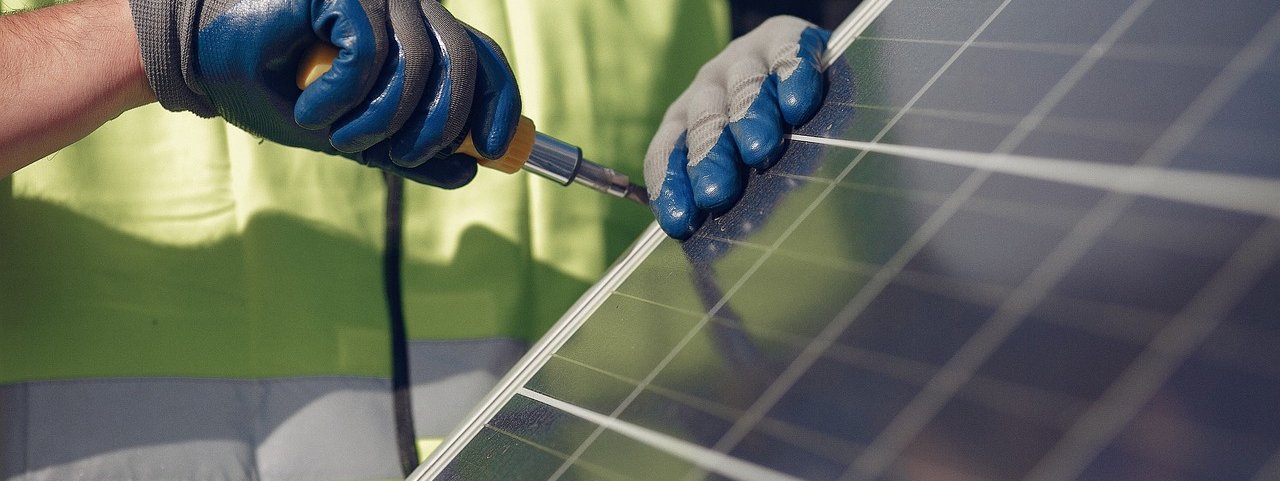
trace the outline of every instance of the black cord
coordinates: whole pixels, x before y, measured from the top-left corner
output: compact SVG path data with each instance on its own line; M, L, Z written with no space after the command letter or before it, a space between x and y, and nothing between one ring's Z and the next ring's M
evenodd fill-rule
M385 243L383 261L384 285L389 314L391 341L393 406L397 445L403 474L406 478L419 464L419 455L416 443L416 436L412 415L411 384L409 374L408 343L402 297L402 278L401 267L403 236L403 205L404 179L393 174L383 173L387 190L386 201Z

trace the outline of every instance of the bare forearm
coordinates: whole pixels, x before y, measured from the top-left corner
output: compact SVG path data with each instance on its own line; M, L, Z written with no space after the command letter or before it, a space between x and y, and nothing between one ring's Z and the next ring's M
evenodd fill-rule
M73 3L0 17L0 177L6 176L44 156L87 135L107 121L132 108L155 101L145 78L127 0L80 0Z

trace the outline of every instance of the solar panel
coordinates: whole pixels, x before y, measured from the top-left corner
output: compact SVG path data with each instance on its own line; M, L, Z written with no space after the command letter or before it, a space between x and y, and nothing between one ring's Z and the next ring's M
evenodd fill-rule
M1001 479L1280 479L1280 163L1274 157L1280 150L1280 5L1270 1L895 1L866 1L831 39L828 101L816 119L797 131L781 163L752 177L743 202L682 244L649 230L626 257L574 307L478 411L411 479L812 479L816 480Z

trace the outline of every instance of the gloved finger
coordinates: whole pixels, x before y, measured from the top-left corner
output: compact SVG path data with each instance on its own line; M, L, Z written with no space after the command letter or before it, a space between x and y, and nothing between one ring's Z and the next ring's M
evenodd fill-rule
M688 148L686 142L686 134L680 133L674 141L670 141L671 126L679 126L675 124L667 124L667 132L665 136L661 129L650 148L648 156L661 157L666 160L654 159L654 162L646 162L646 183L651 187L658 186L657 190L650 190L651 199L650 204L659 225L669 236L681 240L688 239L706 221L707 213L695 205L691 182L688 175ZM655 165L662 165L666 167L659 172L651 168Z
M406 167L416 167L431 158L460 137L470 113L476 64L475 46L463 25L435 1L423 1L420 5L436 50L428 95L423 97L403 128L390 138L390 157L393 162Z
M389 34L384 9L376 5L367 6L357 0L338 0L324 4L324 10L315 15L311 24L314 32L339 50L330 68L301 93L294 106L294 120L304 128L315 130L329 126L365 99L380 74L389 50Z
M688 174L691 182L693 198L699 208L714 212L727 209L741 196L744 176L743 167L732 135L729 131L725 92L719 88L708 86L698 90L692 98L687 120Z
M477 152L486 158L495 159L504 155L513 138L520 119L521 101L515 78L500 48L488 37L472 28L468 30L477 52L477 70L475 82L475 93L468 128Z
M645 156L643 174L651 202L657 199L666 175L668 161L677 142L684 143L684 128L682 122L678 119L683 119L685 112L682 108L683 103L677 102L671 106L659 128L651 140Z
M776 76L770 74L766 65L759 58L749 57L735 64L729 70L730 98L729 128L744 163L754 168L766 168L772 165L781 154L784 146L782 118L778 103Z
M367 165L376 167L415 182L447 189L453 189L461 187L473 180L477 173L478 166L475 160L465 155L456 154L440 158L434 158L415 167L405 167L391 161L387 154L387 147L386 143L379 143L369 150L362 153L362 157L358 161Z
M799 39L793 39L791 45L774 50L771 66L776 78L780 109L786 122L792 126L797 126L809 120L822 104L824 81L820 60L831 32L815 27L809 27L800 32Z
M336 149L346 152L356 152L364 150L389 137L403 126L422 98L429 76L434 55L417 7L410 3L394 2L389 7L394 36L389 45L388 58L377 81L373 92L349 114L340 119L331 133L330 142Z

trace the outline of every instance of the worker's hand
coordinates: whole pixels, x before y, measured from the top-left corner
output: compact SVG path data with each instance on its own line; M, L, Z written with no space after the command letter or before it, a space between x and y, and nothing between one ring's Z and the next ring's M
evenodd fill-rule
M810 119L821 105L824 81L819 61L830 33L795 17L774 17L731 44L701 69L691 85L670 107L647 152L645 164L645 177L654 211L660 225L669 236L685 240L711 215L729 209L741 196L748 168L764 169L772 165L782 154L785 132Z
M496 157L505 152L519 120L520 102L513 74L497 45L462 23L433 0L231 0L199 2L195 0L130 0L148 79L162 105L171 110L189 110L201 116L218 115L249 132L282 144L342 155L429 184L453 187L465 184L475 175L475 162L458 156L445 158L468 131L482 155ZM328 43L340 50L330 70L302 90L297 85L297 70L306 52L319 43Z

